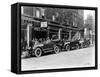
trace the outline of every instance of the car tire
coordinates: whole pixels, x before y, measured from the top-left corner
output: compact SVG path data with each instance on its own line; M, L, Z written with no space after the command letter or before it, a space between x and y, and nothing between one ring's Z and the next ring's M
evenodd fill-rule
M34 54L36 57L40 57L42 55L42 51L41 48L36 48L34 52Z
M60 52L60 48L58 46L54 46L54 53L56 53L56 54Z
M83 48L85 48L85 43L83 41Z
M68 52L70 50L70 46L68 45L66 45L65 48Z
M81 45L80 49L81 47L81 49L85 47L84 46L82 42Z
M79 45L77 43L76 45L76 49L79 49Z

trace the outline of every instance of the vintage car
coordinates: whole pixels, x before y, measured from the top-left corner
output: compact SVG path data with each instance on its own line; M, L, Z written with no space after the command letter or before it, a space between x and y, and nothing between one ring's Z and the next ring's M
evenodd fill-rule
M74 40L76 41L71 41L70 44L71 49L78 49L82 48L82 41L80 40Z
M33 56L39 57L43 54L45 53L52 52L56 53L56 54L60 52L60 47L59 40L48 40L42 43L36 43L38 44L33 43L35 44L28 50L30 55ZM58 41L58 42L57 43L57 41Z
M82 44L83 46L83 41L81 40L77 40L73 41L67 41L64 43L64 47L67 51L75 49L79 49L83 47Z

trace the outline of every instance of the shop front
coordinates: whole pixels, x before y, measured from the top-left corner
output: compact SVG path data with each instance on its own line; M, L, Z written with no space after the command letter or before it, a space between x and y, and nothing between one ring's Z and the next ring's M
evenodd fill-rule
M46 41L48 37L51 41L53 37L54 38L60 40L66 40L71 41L72 38L78 30L74 28L69 27L71 26L68 27L64 25L62 25L59 23L52 21L50 21L42 19L30 17L22 17L22 20L23 24L22 22L21 35L21 40L27 43L24 44L28 46L26 47L30 47L33 40L38 40L39 42Z

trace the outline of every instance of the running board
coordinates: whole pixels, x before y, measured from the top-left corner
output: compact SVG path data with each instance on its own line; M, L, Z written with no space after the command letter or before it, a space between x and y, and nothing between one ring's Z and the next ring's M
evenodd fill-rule
M44 53L53 52L53 49L49 49L48 51L47 49L42 51L44 51Z

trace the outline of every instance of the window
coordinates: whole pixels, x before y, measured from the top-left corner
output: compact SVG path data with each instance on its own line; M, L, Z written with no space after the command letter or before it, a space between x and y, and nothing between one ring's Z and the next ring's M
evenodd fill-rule
M39 19L40 15L40 11L38 10L36 10L36 17L38 17Z

